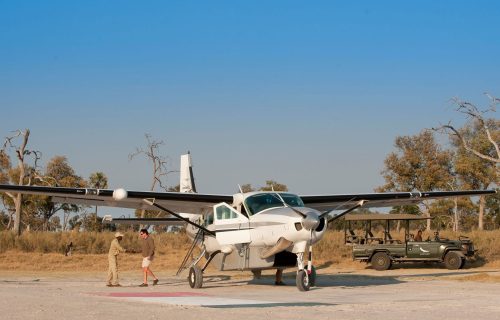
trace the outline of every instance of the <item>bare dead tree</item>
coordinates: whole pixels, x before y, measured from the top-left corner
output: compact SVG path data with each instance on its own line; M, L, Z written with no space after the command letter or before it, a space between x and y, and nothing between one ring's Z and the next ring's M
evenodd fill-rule
M495 183L500 186L500 134L498 133L499 121L494 118L490 119L486 118L487 113L496 113L496 106L500 103L500 99L485 93L490 101L489 107L483 110L480 109L475 105L457 97L450 99L456 107L456 111L465 115L468 123L471 127L474 123L478 124L478 128L484 135L493 148L495 154L487 154L482 150L475 148L471 140L474 137L468 137L464 135L462 130L458 129L450 123L432 129L436 131L447 134L451 137L455 137L463 147L464 149L478 157L489 162L492 162L495 167ZM481 231L483 227L484 206L486 202L485 197L481 195L479 203L479 218L478 227Z
M484 110L481 110L473 104L456 97L451 100L457 106L456 111L465 115L469 122L477 121L484 132L488 140L495 150L496 156L485 154L472 147L472 145L460 131L460 130L456 128L449 122L448 124L433 128L433 130L455 136L461 143L466 150L483 159L495 163L497 170L497 183L499 179L500 152L499 141L496 141L491 131L490 125L489 121L485 118L485 114L492 112L496 112L496 106L500 103L500 99L485 93L485 95L490 99L490 104L488 108Z
M29 128L23 131L21 130L14 131L14 134L5 138L2 150L4 152L8 149L12 149L15 153L18 160L19 179L17 184L21 185L25 184L25 178L29 179L27 180L26 185L30 185L32 181L32 178L37 167L42 153L38 151L29 150L26 148L28 143L30 132ZM14 231L17 235L21 235L21 214L22 196L20 193L14 194L6 191L6 195L11 198L15 206L14 227ZM26 162L28 155L34 158L34 166L26 172L27 168ZM19 147L14 142L18 138L23 139Z
M129 160L131 160L137 156L142 154L148 158L152 165L152 179L150 189L152 191L156 188L157 184L162 190L168 191L168 187L164 183L163 181L169 173L174 172L167 169L168 159L160 154L160 147L165 144L163 140L154 140L150 134L145 134L146 139L147 143L146 149L140 148L137 147L135 152L129 155ZM141 218L144 218L145 214L145 210L141 210Z

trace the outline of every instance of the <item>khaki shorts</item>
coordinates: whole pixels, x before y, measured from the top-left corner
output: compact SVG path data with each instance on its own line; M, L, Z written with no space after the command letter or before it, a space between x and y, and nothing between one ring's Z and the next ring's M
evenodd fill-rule
M142 268L146 268L150 266L153 259L153 257L145 257L144 259L143 257L142 264Z

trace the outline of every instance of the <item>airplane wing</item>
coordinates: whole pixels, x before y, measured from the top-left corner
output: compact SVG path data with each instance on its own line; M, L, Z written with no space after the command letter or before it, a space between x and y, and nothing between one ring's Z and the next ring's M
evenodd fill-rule
M154 202L173 211L180 212L201 213L205 209L211 208L215 204L222 202L226 202L230 203L234 200L232 195L220 195L193 193L163 192L126 191L122 189L111 190L107 189L73 188L34 186L4 185L0 185L0 192L7 192L51 196L53 202L83 205L116 207L138 209L154 209L156 208L142 200L147 199Z
M345 210L351 208L362 201L363 208L378 207L390 207L404 205L417 204L425 200L445 198L461 196L474 196L492 194L497 192L494 190L468 190L466 191L445 191L423 192L396 192L380 193L358 194L319 195L299 195L306 207L314 208L321 211L332 210Z

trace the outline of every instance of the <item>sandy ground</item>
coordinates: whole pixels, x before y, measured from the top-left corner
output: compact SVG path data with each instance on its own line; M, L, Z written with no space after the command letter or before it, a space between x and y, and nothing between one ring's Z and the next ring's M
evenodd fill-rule
M210 271L205 275L203 288L195 290L189 287L185 278L172 276L173 270L158 273L160 285L143 288L136 287L141 281L141 274L128 272L121 274L120 282L125 286L118 288L107 288L104 282L105 274L66 272L22 272L0 271L0 307L3 319L221 319L333 319L483 319L500 319L500 270L480 268L451 271L440 268L400 268L383 272L366 269L362 270L346 269L337 270L326 268L318 271L318 286L307 292L299 292L294 284L294 272L290 270L285 276L287 286L277 287L273 285L274 279L272 272L268 272L260 279L255 279L247 272L226 272Z

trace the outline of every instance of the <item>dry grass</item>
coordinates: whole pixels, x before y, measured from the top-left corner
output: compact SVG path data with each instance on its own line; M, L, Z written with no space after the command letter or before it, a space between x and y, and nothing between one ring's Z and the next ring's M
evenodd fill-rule
M496 275L492 275L488 273L479 273L481 274L466 275L468 276L458 277L453 277L453 280L464 281L470 281L487 282L491 283L492 282L500 282L500 276Z
M80 233L76 232L48 233L37 232L25 233L18 239L11 232L0 232L0 270L65 271L98 271L107 269L107 252L114 235L110 232L96 233ZM333 266L360 269L366 265L353 261L351 255L351 247L344 245L343 232L330 231L326 233L323 239L314 247L313 258L317 266ZM153 235L157 248L157 257L154 264L156 270L176 270L190 245L188 237L182 233L177 234L163 233ZM470 237L478 250L477 257L473 262L472 266L500 267L500 230L493 231L476 231L462 234ZM120 255L119 262L121 271L136 270L140 267L141 258L139 254L132 254L128 253ZM139 239L136 233L126 233L121 245L128 249L138 251L140 247ZM73 242L74 248L73 255L69 257L63 256L64 248L69 242ZM442 232L440 236L455 239L460 235L449 232ZM398 234L394 232L392 237L403 239L403 233ZM429 235L424 234L424 238Z

